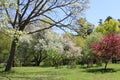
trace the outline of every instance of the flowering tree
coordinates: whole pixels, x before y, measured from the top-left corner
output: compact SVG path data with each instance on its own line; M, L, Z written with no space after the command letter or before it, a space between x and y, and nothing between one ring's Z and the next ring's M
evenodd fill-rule
M33 48L36 52L37 53L33 52L35 59L37 58L38 62L39 65L41 61L44 61L42 60L49 57L49 61L53 60L55 60L51 62L55 62L58 63L56 62L60 59L56 60L57 58L55 57L63 53L63 41L64 41L62 37L62 36L59 35L54 32L50 29L49 30L41 31L44 33L38 33L33 36L33 41L32 42L35 40L35 41L38 40L37 43L33 44L35 46ZM36 37L35 36L39 38L35 39L35 38ZM51 52L52 51L54 52ZM56 54L53 54L54 53Z
M74 36L67 34L69 35L64 36L64 42L65 40L64 45L64 51L65 51L67 56L70 57L74 57L72 56L76 57L81 56L81 46L78 46L77 42L76 44L75 42L74 38L75 40Z
M102 40L97 43L96 42L93 46L92 44L92 50L95 51L96 55L100 57L101 58L105 59L105 70L107 67L107 65L109 61L112 57L119 57L120 55L120 36L119 36L116 34L112 34L114 33L106 35L105 35Z
M68 57L70 66L74 68L76 66L76 62L78 57L81 57L81 51L82 51L81 47L77 42L74 37L75 36L69 35L71 34L68 34L64 35L64 42L65 40L64 47L64 52L65 54L64 55L67 60Z
M68 20L70 20L76 17L76 16L78 17L81 12L85 10L87 5L90 2L87 0L0 0L0 28L2 22L2 27L6 27L6 26L17 30L20 31L24 31L27 25L37 23L35 22L40 21L48 24L49 26L46 27L42 29L38 29L32 32L27 32L31 34L37 32L42 31L42 30L50 28L54 26L61 27L61 26L65 26L63 22L67 20L68 24L69 24ZM5 71L10 71L12 66L12 64L14 60L15 53L16 47L16 42L19 40L14 36L11 46L10 56L9 57L6 67ZM51 21L50 23L48 20L48 18ZM59 18L58 16L59 14ZM60 15L61 14L63 15Z
M73 40L68 37L65 37L65 35L63 39L63 36L58 34L54 32L51 29L45 30L38 33L35 33L31 35L24 35L20 37L20 44L18 45L22 46L18 48L21 50L21 49L23 50L19 52L18 50L18 53L22 53L18 55L21 55L21 57L23 52L23 58L25 57L25 53L24 55L25 52L27 56L29 53L29 57L31 55L34 57L31 59L34 59L36 66L40 66L39 65L43 60L47 60L44 62L48 62L47 61L53 65L54 66L58 67L59 64L60 66L62 59L63 58L61 57L66 56L65 58L69 57L70 58L72 59L72 57L76 57L75 58L79 56L81 56L81 48L76 46L76 43L75 45ZM21 48L23 47L24 49ZM29 50L26 50L27 49Z

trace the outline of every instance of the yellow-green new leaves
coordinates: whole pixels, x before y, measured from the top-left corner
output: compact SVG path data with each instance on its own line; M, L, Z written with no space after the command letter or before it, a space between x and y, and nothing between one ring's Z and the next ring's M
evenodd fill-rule
M83 47L85 46L85 39L83 39L83 38L79 36L75 36L74 39L74 44L75 42L76 46Z
M116 21L117 20L110 19L109 21L105 21L102 25L96 28L96 32L100 32L104 34L115 33L119 33L120 31L120 27L119 29L120 23L120 22Z
M84 47L85 45L85 39L80 36L75 36L71 34L64 34L63 36L64 38L68 38L72 40L73 43L75 43L75 46L80 47Z
M78 20L77 23L79 25L78 29L76 29L77 32L79 36L84 37L82 38L86 38L86 36L90 34L91 33L92 33L94 26L95 25L90 24L92 23L87 22L85 18L82 18Z
M9 23L13 23L13 19L11 19L15 17L13 16L15 11L13 11L13 9L17 9L17 7L16 0L0 0L0 28L3 27L8 27L9 25ZM12 14L12 12L13 12L13 13ZM12 15L12 16L11 17L11 15ZM11 26L10 25L10 27L11 27Z
M0 62L1 60L4 64L6 62L9 55L10 48L11 44L11 39L3 33L0 32Z
M17 29L4 28L2 28L1 32L8 36L8 37L12 39L17 38L19 38L21 35L28 34L24 31L20 31Z
M16 1L17 0L1 0L0 3L1 6L7 9L8 8L12 7L16 7L17 6Z
M101 40L103 36L101 33L93 32L95 33L93 33L90 35L86 37L86 46L88 46L90 48L92 44L93 44Z
M86 37L85 41L85 45L82 50L82 54L88 58L91 57L89 56L93 54L92 53L91 46L95 43L96 43L102 39L103 35L100 33L95 32L91 34Z

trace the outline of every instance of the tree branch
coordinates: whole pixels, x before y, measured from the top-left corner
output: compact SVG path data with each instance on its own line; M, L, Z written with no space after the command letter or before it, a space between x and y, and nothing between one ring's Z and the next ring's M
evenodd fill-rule
M24 9L23 13L22 13L21 17L22 19L25 14L29 6L31 1L29 0L28 0L27 4L23 7Z
M70 16L72 15L70 14L68 15L61 20L57 22L56 21L53 25L52 23L51 26L41 29L31 32L28 32L28 34L32 34L38 32L48 29L52 28L54 26L59 26L57 25L66 19Z
M13 23L8 11L6 7L5 9L5 5L3 5L8 18L11 25L13 26Z

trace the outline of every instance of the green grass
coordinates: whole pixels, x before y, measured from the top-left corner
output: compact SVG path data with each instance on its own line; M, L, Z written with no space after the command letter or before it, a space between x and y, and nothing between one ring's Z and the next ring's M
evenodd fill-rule
M113 68L105 72L102 72L104 71L100 68L102 67L96 67L88 69L84 68L79 67L81 66L76 66L78 67L74 69L70 69L65 66L61 68L57 69L56 69L53 67L43 67L45 68L41 67L16 67L12 68L12 72L7 73L2 71L5 69L1 68L0 69L0 80L120 80L120 64L108 64L108 68Z

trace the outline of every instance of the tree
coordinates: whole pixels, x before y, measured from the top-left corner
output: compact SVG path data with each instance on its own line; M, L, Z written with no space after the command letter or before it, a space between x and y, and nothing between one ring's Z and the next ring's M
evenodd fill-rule
M77 20L74 26L73 26L71 30L72 30L77 33L77 35L82 37L85 38L86 38L86 36L91 34L93 31L94 25L88 22L88 20L87 22L85 18L81 18Z
M109 61L112 57L119 57L120 55L120 36L116 34L112 33L111 34L105 35L102 40L97 43L93 44L92 46L92 50L95 51L97 57L98 56L101 58L105 59L105 70L107 67L107 65Z
M99 58L95 58L92 52L91 47L92 45L98 42L102 39L103 35L100 33L94 32L92 33L86 37L85 42L85 46L83 46L82 51L82 55L81 59L82 57L82 62L83 64L87 63L87 67L90 67L91 63L93 63L93 59L97 59L96 60ZM99 36L99 37L98 38L98 36ZM99 59L99 61L100 61L100 60Z
M82 52L81 47L78 43L73 43L77 41L73 39L75 39L74 36L70 35L71 34L67 34L65 35L64 36L65 41L64 46L64 54L65 52L64 56L65 56L67 60L68 57L69 61L69 64L71 68L74 68L76 65L78 56L79 57L81 57L81 50ZM80 38L80 40L81 40L81 39Z
M32 35L31 34L32 40L30 41L31 45L29 46L30 50L29 48L30 52L30 54L34 55L33 56L33 61L35 62L35 66L39 66L42 61L47 57L47 53L46 46L47 45L45 33L47 31L41 31L43 32L36 33Z
M108 20L114 19L110 16L109 16L104 20L106 21L110 21Z
M77 21L77 22L80 27L77 31L78 35L83 37L84 38L88 35L90 35L93 31L94 25L90 23L87 21L85 20L87 19L82 18Z
M48 64L46 65L51 65L57 68L61 65L62 65L63 53L59 53L58 51L53 49L49 49L47 52L48 55L45 61L44 62Z
M0 16L1 16L0 20L4 22L3 26L7 26L6 25L16 30L14 34L16 34L16 31L24 31L27 25L32 24L33 24L38 21L41 21L48 24L49 26L42 29L38 29L32 32L27 32L30 34L41 31L45 29L51 28L51 27L55 26L59 27L64 26L66 25L63 25L64 21L69 18L70 21L71 19L70 17L74 18L76 17L78 13L80 13L85 10L86 6L86 4L90 1L86 0L14 0L0 0L0 11L1 9ZM10 55L6 66L5 71L10 71L13 63L16 49L16 42L18 42L18 38L17 38L14 36L11 46ZM45 18L49 19L51 22L44 20ZM4 23L6 23L7 21L8 25ZM60 14L61 14L63 15L60 16ZM56 16L58 16L59 14L59 17ZM69 25L69 22L68 23Z
M76 45L76 46L80 47L84 47L85 45L85 39L80 36L73 36L73 41Z
M120 23L120 22L112 19L109 17L108 17L105 22L101 24L101 25L97 27L95 31L97 32L101 32L103 34L116 33L120 33L120 27L119 29Z
M30 65L33 59L33 54L29 52L34 49L31 48L32 44L31 43L32 38L31 35L24 35L20 37L19 40L17 47L16 53L15 57L16 56L15 60L15 64L19 65L18 64L21 66L25 66Z
M50 55L49 52L50 51L51 51L52 49L53 53L56 52L58 54L62 54L63 50L63 40L62 36L61 36L58 34L57 34L50 29L43 31L39 33L36 33L32 35L33 40L31 42L32 46L31 49L34 49L32 51L34 58L35 62L37 62L37 66L39 66L40 63ZM51 56L54 57L54 56L57 57L55 55L54 55L53 56L51 52Z
M27 62L27 59L29 59L29 63L31 61L35 62L35 66L39 66L42 61L51 56L52 58L56 57L55 58L57 57L54 55L52 55L52 52L54 53L56 53L56 55L62 54L63 52L63 47L64 39L58 34L54 32L50 29L48 29L37 33L35 33L31 35L28 35L24 36L26 35L21 36L20 40L19 41L19 46L17 50L18 50L17 52L19 53L19 57L22 62L22 63ZM50 58L49 61L51 61ZM51 52L48 51L53 51ZM58 61L57 59L56 62Z

